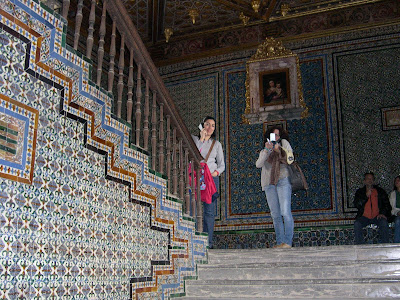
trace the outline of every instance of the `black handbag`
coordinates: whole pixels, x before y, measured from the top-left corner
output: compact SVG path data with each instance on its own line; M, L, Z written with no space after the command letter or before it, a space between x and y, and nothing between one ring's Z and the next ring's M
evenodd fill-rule
M308 194L308 185L306 181L305 177L300 167L297 162L293 162L292 164L288 165L289 175L290 180L292 187L292 193L294 193L301 190L305 190Z

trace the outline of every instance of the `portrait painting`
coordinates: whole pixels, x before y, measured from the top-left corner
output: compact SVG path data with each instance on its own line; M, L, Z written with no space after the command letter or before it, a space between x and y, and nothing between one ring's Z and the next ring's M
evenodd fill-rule
M381 109L382 121L382 129L385 130L389 130L400 129L400 106L395 106L397 107L389 107L383 108Z
M289 69L283 69L277 70L264 72L260 72L259 77L260 83L259 85L261 90L259 94L260 94L260 107L265 106L271 105L286 104L290 104L290 88L289 73Z

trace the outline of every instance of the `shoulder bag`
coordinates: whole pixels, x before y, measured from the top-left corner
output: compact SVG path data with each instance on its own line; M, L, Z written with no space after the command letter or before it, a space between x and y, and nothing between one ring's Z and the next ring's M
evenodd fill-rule
M308 193L308 185L306 181L305 177L300 167L296 161L295 161L288 165L287 166L287 167L289 171L289 176L292 187L292 192L294 193L300 190L304 190Z

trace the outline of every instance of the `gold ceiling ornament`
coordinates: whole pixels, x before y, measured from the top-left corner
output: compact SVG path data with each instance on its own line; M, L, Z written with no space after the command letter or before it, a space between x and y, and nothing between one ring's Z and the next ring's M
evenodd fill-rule
M281 5L281 14L284 18L290 10L289 4L285 3Z
M166 28L165 27L164 33L166 40L167 44L168 43L170 38L173 34L174 33L172 28L168 28L170 27Z
M251 17L249 17L243 14L245 13L241 12L239 16L239 17L245 27L248 23L250 18Z
M198 10L194 8L195 9L190 9L188 12L188 13L191 18L193 24L195 24L196 20L196 17L200 16L199 15L199 14Z
M261 0L252 0L251 3L251 5L253 9L257 14L259 11Z

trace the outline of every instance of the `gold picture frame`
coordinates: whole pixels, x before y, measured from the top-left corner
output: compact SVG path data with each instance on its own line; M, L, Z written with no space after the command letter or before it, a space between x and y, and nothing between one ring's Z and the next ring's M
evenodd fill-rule
M305 104L303 97L299 60L298 56L283 46L281 42L271 38L266 38L265 42L258 47L257 51L246 64L246 104L245 113L242 120L246 123L258 123L271 120L305 118L308 114L308 109ZM283 92L283 96L277 96L271 99L267 98L270 81L274 83L275 90L278 81L281 84L280 88Z
M400 106L394 106L396 107L391 107L381 108L382 124L382 130L386 131L387 130L395 130L400 129Z

